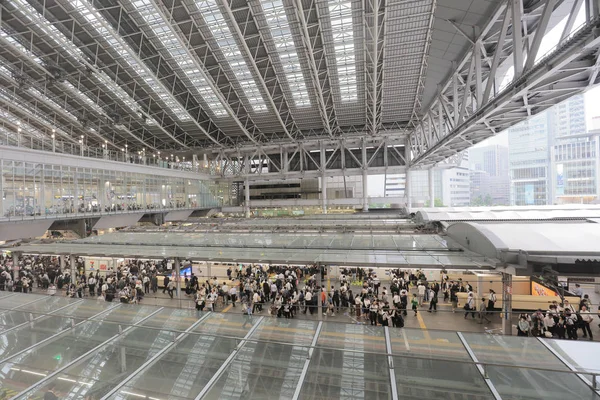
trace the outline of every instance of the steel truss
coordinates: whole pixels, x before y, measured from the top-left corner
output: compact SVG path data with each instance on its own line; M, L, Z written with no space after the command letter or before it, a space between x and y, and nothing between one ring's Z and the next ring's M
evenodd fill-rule
M337 139L321 140L317 142L300 142L277 146L258 146L251 149L223 150L207 155L206 167L220 180L233 181L239 181L243 180L256 181L307 178L314 178L326 176L361 175L366 171L371 174L398 173L404 172L406 163L404 145L385 137L373 138Z
M435 164L524 120L558 103L596 83L600 60L598 53L600 42L596 31L600 24L598 13L599 6L597 0L588 0L586 24L569 34L582 1L563 2L555 0L547 0L537 3L530 9L523 9L522 0L505 0L498 7L494 15L477 36L462 32L471 42L471 47L452 74L441 87L439 94L409 136L412 166ZM541 57L538 53L550 20L554 15L565 15L565 9L569 10L566 27L556 48ZM504 88L500 87L503 73L513 67L515 74L513 81Z

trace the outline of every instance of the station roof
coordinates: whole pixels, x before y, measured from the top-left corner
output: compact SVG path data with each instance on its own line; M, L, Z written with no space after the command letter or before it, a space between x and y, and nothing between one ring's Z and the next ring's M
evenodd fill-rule
M559 219L579 219L596 218L600 217L600 205L596 204L569 204L565 205L531 206L503 206L481 207L437 207L411 208L410 213L414 214L415 222L420 223L439 221L466 221L509 220L536 220ZM405 215L409 215L408 209L404 208L401 212Z
M453 73L453 62L461 62L471 42L462 32L484 26L499 6L492 0L428 0L367 3L357 0L312 1L274 0L220 2L215 0L162 2L143 0L113 0L103 3L69 0L41 1L12 0L5 2L0 37L0 61L1 113L9 122L5 131L16 135L17 123L23 121L23 133L38 138L49 136L47 131L53 127L60 138L75 143L83 133L90 146L99 147L106 139L109 149L119 151L127 141L132 152L147 149L232 148L239 144L281 143L338 136L367 136L371 80L386 76L375 101L382 130L400 136L439 92L438 86ZM56 83L37 90L36 84L51 76ZM386 28L373 35L373 20Z
M407 267L424 268L489 269L496 265L493 261L465 249L450 239L435 235L343 234L291 234L269 233L253 234L229 233L208 233L119 232L70 242L55 242L47 244L27 244L17 249L28 254L69 254L116 257L161 258L177 257L201 261L244 262L299 265L308 264L343 265L368 267L372 266L395 268Z
M575 372L600 372L598 361L588 355L599 353L600 342L576 342L471 333L403 328L386 328L324 321L247 316L235 313L199 313L194 310L114 303L27 294L0 292L0 389L11 396L40 399L52 385L60 398L87 398L172 400L225 398L232 399L388 399L451 398L455 400L486 400L494 397L491 390L496 390L499 398L563 398L596 399L590 381ZM473 360L486 364L484 377Z
M501 259L500 253L514 253L523 252L528 255L546 256L555 260L559 260L563 257L568 257L572 259L600 259L600 250L598 246L600 242L600 223L580 222L548 222L526 223L489 223L461 222L453 224L447 229L447 234L457 242L480 254Z

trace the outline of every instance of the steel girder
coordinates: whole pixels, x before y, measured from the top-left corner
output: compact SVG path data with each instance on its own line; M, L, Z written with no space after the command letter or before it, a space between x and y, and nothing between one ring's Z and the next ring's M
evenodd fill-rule
M198 11L190 9L197 6L191 2L184 2L183 4L192 21L192 27L196 28L204 43L200 46L192 45L191 37L196 33L190 29L187 37L183 40L183 33L180 28L181 17L177 17L174 12L177 8L177 1L167 1L164 6L156 1L152 1L163 17L169 24L176 22L172 26L182 46L186 51L188 56L208 84L240 131L254 144L264 140L264 136L253 121L247 109L238 93L242 92L241 88L237 88L232 83L233 74L226 72L224 66L228 64L216 49L211 44L210 40L203 33L202 25L206 25ZM218 77L227 77L226 87L222 88L218 87L212 76L206 67L206 57L213 57L218 60ZM179 76L182 81L186 81L190 84L189 80L173 62L169 57L165 58L171 62L172 68ZM194 95L200 103L205 104L205 100L198 93ZM199 62L198 53L203 54L204 62ZM206 115L214 125L219 125ZM236 110L233 109L232 104L236 104ZM228 94L223 96L222 91ZM205 109L211 109L205 105ZM226 143L216 143L221 145Z
M98 8L86 1L79 2L76 6L68 0L56 0L61 12L67 19L60 22L71 25L74 32L77 26L77 37L84 47L93 49L92 65L101 65L109 76L114 76L134 94L141 89L147 96L138 100L150 116L161 126L161 130L167 134L171 140L179 146L186 147L202 145L201 139L190 134L195 131L207 136L216 144L225 136L208 120L198 104L192 103L190 94L184 83L178 79L172 70L167 71L164 67L165 62L146 35L136 27L121 5L114 4L107 8L107 2L103 3L105 8ZM180 109L186 120L180 120L174 108ZM134 31L128 35L121 35L122 31ZM56 5L49 13L58 13ZM119 49L112 46L109 41L115 42ZM125 58L132 61L135 65L130 64ZM152 56L146 55L148 51Z
M321 18L319 18L319 0L293 0L295 5L294 9L297 22L300 24L301 38L305 55L308 60L310 75L314 92L325 133L331 138L339 134L339 126L337 121L331 88L331 83L327 64L327 60L322 34ZM307 8L304 3L309 3ZM315 32L311 36L311 31Z
M116 116L121 114L120 122L130 132L137 131L137 137L141 137L147 147L152 148L164 146L156 136L157 132L169 138L169 133L160 126L151 128L145 127L141 121L150 116L145 112L132 113L119 102L128 101L126 97L120 98L110 91L101 91L97 89L101 65L98 59L97 50L95 56L88 46L83 45L75 35L75 24L70 20L72 28L68 30L62 25L58 23L56 19L47 9L43 9L44 15L40 14L28 4L21 1L17 3L13 2L6 2L0 8L6 7L12 18L17 18L22 14L27 21L18 26L25 29L19 33L29 38L28 45L30 49L36 43L50 49L50 51L42 51L37 47L38 54L51 71L44 70L38 79L45 80L52 82L70 77L75 77L79 83L81 92L104 102L106 109L112 109ZM68 47L63 50L56 50L56 43L66 42ZM22 59L27 58L21 51L16 55ZM77 112L84 114L83 108L79 108ZM136 103L133 99L129 98L130 103ZM111 84L116 86L111 77ZM105 93L111 93L110 97ZM38 67L37 62L34 68ZM91 90L87 87L95 88ZM105 79L109 78L107 74Z
M479 35L472 40L472 46L454 72L441 87L439 94L410 135L411 165L428 165L436 163L526 119L530 115L538 113L596 83L599 61L600 38L596 37L595 31L600 24L598 15L590 15L585 25L571 34L563 34L560 42L552 51L542 57L538 57L541 39L546 31L549 20L560 7L571 7L567 25L573 26L577 4L547 0L537 3L535 8L522 10L521 0L508 0L501 3L493 17ZM511 83L499 91L498 71L514 68L515 76Z
M367 138L362 137L353 139L326 139L311 143L297 142L277 147L266 145L243 151L239 150L233 154L224 150L211 154L207 154L208 169L221 180L233 181L248 180L254 181L271 180L281 180L299 178L313 178L325 176L360 175L365 171L372 174L399 173L404 171L406 163L405 154L405 146L389 139L384 137Z
M365 43L365 64L366 78L365 95L366 105L366 131L373 135L377 135L381 124L381 107L383 76L383 65L384 59L386 16L386 0L364 0L363 24Z

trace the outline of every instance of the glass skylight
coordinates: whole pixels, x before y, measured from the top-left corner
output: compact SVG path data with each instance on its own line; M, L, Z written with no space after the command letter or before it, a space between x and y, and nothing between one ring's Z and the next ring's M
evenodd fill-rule
M342 101L353 101L357 100L357 89L356 68L355 51L353 31L352 4L349 0L331 0L329 3L329 13L332 31L336 62L339 88Z
M204 76L196 66L191 55L184 46L170 25L157 10L152 1L148 0L136 0L131 2L136 10L161 42L166 50L184 73L193 86L215 116L225 116L227 112L220 100L209 85Z
M296 107L306 106L310 106L310 98L306 87L302 70L295 47L291 31L282 0L262 0L261 5L277 50L280 60L283 66L284 73Z
M86 95L81 92L76 88L69 82L65 80L61 85L67 89L71 94L83 102L95 111L101 115L105 116L106 115L103 109L94 101Z
M40 138L47 136L41 131L35 127L27 123L10 112L0 107L0 118L4 119L17 126L30 136L35 136ZM6 101L14 105L14 99L7 95L3 89L0 89L0 97Z
M242 54L217 4L215 0L196 0L196 6L200 11L207 26L210 30L220 49L233 72L252 108L256 112L262 112L267 110L266 105Z
M28 91L35 97L42 101L55 107L59 109L64 113L68 114L71 119L76 120L77 120L77 117L64 107L59 104L55 101L44 94L38 90L34 88L29 88Z
M38 64L43 64L43 61L29 50L13 37L12 38L11 34L3 29L0 29L0 36L7 41L14 47L30 58Z
M173 98L171 94L155 76L145 64L137 59L137 55L130 46L123 41L115 30L107 22L90 3L84 0L69 0L71 4L81 17L85 18L98 35L104 39L123 60L135 71L156 94L177 119L183 122L191 120L190 116L180 104Z

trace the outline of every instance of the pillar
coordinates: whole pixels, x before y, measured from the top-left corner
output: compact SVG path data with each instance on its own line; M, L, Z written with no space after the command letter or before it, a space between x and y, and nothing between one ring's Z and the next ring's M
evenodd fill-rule
M175 273L176 291L178 301L178 305L181 309L181 292L180 271L180 262L179 258L175 257L174 260Z
M405 174L405 187L406 207L408 212L410 213L410 209L412 208L411 196L410 183L410 170L407 166Z
M363 205L363 212L367 212L369 208L368 201L368 176L367 169L363 169L362 183L363 185L363 197L362 201Z
M507 273L502 273L503 298L502 299L502 330L504 335L512 335L512 275Z
M5 215L4 210L3 200L4 192L4 178L3 174L0 173L0 216L4 216ZM1 159L0 161L0 168L1 166Z
M61 272L64 273L65 271L66 264L65 255L60 255L59 258L59 263Z
M432 166L428 171L429 194L429 196L430 202L429 200L430 207L435 207L435 201L434 180L434 170Z
M244 189L245 199L244 206L245 216L246 218L250 218L250 193L249 182L247 178L244 183Z
M19 253L16 252L12 252L13 268L13 280L17 278L19 275Z
M321 200L322 212L323 214L327 214L327 186L325 174L323 173L321 177Z
M76 256L72 254L70 256L70 269L71 283L75 284L76 282L76 274L77 270L76 265Z

